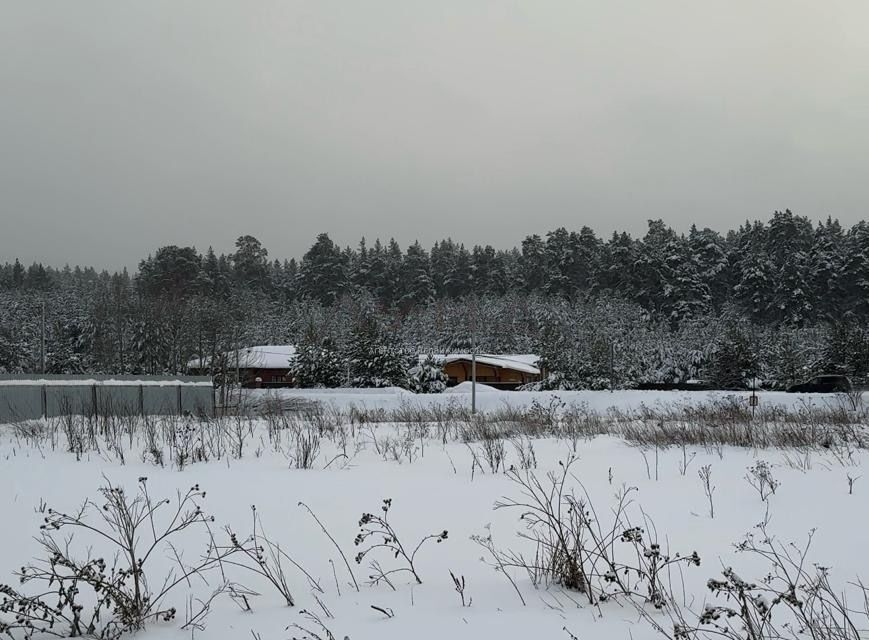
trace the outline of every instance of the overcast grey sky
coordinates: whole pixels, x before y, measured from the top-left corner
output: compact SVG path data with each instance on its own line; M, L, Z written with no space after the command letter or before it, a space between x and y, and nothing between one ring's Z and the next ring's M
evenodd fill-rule
M442 237L503 247L516 245L526 234L589 225L605 236L618 228L642 235L648 217L660 217L683 231L693 222L722 230L786 207L817 219L830 214L849 225L865 217L869 198L869 3L862 0L535 0L519 1L447 0L184 0L96 1L0 0L0 260L93 264L98 267L132 266L159 245L174 244L229 250L238 234L257 235L274 257L300 256L322 230L342 244L394 235L403 246L417 238L427 245Z

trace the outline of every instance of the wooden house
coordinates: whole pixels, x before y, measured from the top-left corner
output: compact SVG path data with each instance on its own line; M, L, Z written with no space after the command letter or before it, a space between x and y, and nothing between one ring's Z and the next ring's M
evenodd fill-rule
M296 348L292 345L264 345L242 348L238 352L230 351L220 356L221 361L216 363L213 369L210 357L190 360L187 367L190 373L201 375L215 374L214 368L225 368L231 378L238 369L241 386L245 388L275 388L292 386L291 362L296 356Z
M510 354L506 355L480 354L476 358L476 382L497 388L510 390L541 380L541 370L537 367L538 356L530 354ZM443 365L444 371L448 378L448 385L453 386L472 379L472 354L447 354L434 357Z

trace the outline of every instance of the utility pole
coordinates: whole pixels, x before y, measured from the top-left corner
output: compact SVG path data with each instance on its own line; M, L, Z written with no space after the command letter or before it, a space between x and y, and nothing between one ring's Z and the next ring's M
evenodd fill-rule
M45 321L46 309L44 299L41 305L41 322L40 345L40 369L43 376L46 372L46 365L45 342L46 337L45 334Z
M477 311L478 311L476 298L474 298L474 305L472 311L473 315L472 320L471 351L471 357L472 363L471 367L472 389L471 397L472 401L472 406L471 408L472 414L476 414L476 366L477 344Z
M240 409L241 399L241 388L240 373L239 350L239 339L238 330L236 327L235 332L235 349L236 379L236 383L238 386L238 401L237 408Z
M472 362L471 367L472 389L471 397L472 401L472 409L471 407L472 414L476 414L476 346L474 342L471 351L472 351L471 356Z

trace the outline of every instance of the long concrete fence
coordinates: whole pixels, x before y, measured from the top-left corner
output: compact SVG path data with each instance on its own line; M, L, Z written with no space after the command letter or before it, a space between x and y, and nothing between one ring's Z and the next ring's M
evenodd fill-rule
M4 423L70 414L83 415L214 415L214 387L209 377L99 376L30 375L0 375L0 423Z

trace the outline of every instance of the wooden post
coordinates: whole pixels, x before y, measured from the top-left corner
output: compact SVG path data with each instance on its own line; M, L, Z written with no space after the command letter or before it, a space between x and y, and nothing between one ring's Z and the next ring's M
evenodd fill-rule
M752 394L750 397L750 404L752 411L752 420L755 416L756 409L758 405L758 397L756 391L756 378L752 383Z

